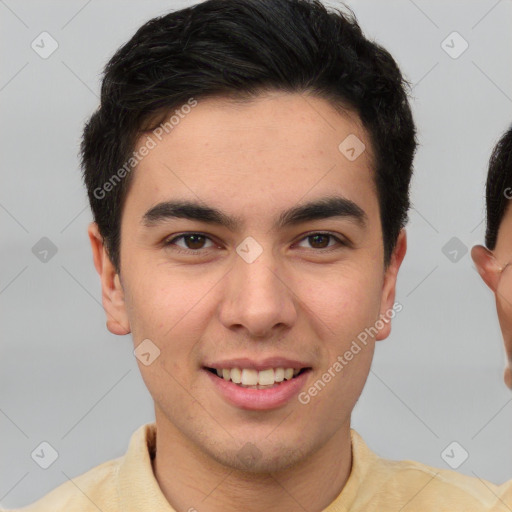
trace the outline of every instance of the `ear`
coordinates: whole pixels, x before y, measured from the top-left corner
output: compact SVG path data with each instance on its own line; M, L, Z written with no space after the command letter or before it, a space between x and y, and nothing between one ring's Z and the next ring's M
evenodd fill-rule
M389 264L385 272L381 300L380 316L379 318L384 326L378 332L375 338L377 341L382 340L388 337L391 331L391 319L389 315L390 311L396 312L395 306L396 282L399 269L406 254L407 246L406 232L403 228L399 234L396 244L391 256Z
M480 275L489 288L495 293L497 288L500 275L500 267L493 254L489 249L481 245L475 245L471 251L471 257Z
M97 224L94 222L88 226L88 233L92 249L95 268L100 276L102 291L102 302L106 313L107 319L106 326L111 333L119 335L125 335L131 333L124 300L124 292L120 280L119 275L116 271L111 261L103 242L103 238L100 233Z
M504 374L504 380L507 387L512 390L512 370L511 363L510 362L508 366L506 366Z

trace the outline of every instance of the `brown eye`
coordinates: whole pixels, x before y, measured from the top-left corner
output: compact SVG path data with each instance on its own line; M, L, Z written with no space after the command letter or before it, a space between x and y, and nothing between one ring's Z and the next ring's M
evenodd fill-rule
M317 234L308 237L312 246L315 248L324 248L328 246L329 245L329 241L330 235L321 234Z
M334 248L336 245L341 246L347 246L347 244L339 238L329 233L314 233L309 235L302 239L301 243L307 240L309 243L309 248L321 250ZM329 244L330 240L334 240L336 242L333 244Z
M213 245L205 247L205 242L211 239L206 236L199 233L191 233L189 234L183 234L175 237L164 242L164 244L166 247L174 245L179 248L184 249L184 252L188 251L191 252L198 252L203 249L207 249L213 246ZM179 240L183 240L185 245L180 245L176 243Z
M188 244L186 243L188 249L201 249L204 244L205 239L202 235L198 235L194 234L195 235L187 235L183 237L185 241L188 240L189 242Z

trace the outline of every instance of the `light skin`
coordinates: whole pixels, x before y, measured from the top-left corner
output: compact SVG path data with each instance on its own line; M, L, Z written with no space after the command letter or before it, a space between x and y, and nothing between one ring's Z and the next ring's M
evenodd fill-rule
M505 212L498 231L497 241L494 250L491 251L482 245L478 245L472 248L471 256L481 277L494 294L499 322L503 337L506 352L507 362L504 374L505 385L512 390L512 210L509 206Z
M275 355L307 362L310 368L305 391L350 347L354 338L393 308L397 273L406 251L406 234L402 230L388 266L384 266L384 248L369 139L356 114L340 114L324 99L288 93L271 93L244 104L213 97L202 101L136 166L121 221L121 267L119 276L110 261L95 223L88 228L96 268L101 277L103 302L110 332L121 335L132 333L134 346L149 338L162 352L150 366L138 365L154 402L158 436L153 470L164 495L177 511L186 511L193 507L202 512L232 511L323 510L338 496L350 475L351 465L350 415L369 373L375 342L389 336L389 322L311 402L304 406L295 398L272 410L245 410L225 401L202 368L206 361L240 357L258 359ZM224 226L186 218L152 216L152 222L144 222L144 215L159 203L182 199L215 208L240 221L238 226ZM275 222L285 210L333 196L343 198L344 214L276 227ZM351 133L366 144L366 151L352 162L339 152L338 145ZM248 264L235 250L250 235L264 250L254 262ZM259 456L250 467L237 456L248 441L258 448ZM183 234L203 234L204 239L175 238ZM357 205L358 216L345 205ZM312 236L326 232L337 238Z

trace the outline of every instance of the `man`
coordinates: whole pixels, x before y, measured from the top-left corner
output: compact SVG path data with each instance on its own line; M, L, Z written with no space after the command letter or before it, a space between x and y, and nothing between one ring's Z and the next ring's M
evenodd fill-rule
M511 240L512 226L512 210L509 205L512 197L512 124L495 146L490 156L486 187L486 223L485 246L477 245L472 248L471 255L479 274L495 296L498 317L506 352L506 359L504 375L504 381L508 388L512 389L512 268L512 244ZM511 509L512 503L512 486L503 484L501 494L500 501Z
M479 245L473 247L471 254L477 269L484 281L494 293L499 321L505 345L507 360L505 367L504 379L507 386L512 390L512 271L511 267L512 259L512 210L509 205L512 197L512 126L502 136L493 151L490 159L486 187L486 199L487 223L485 241L486 247Z
M368 377L376 340L385 340L400 304L395 301L396 277L406 251L405 223L409 204L408 192L416 143L414 126L401 73L389 53L364 37L354 19L312 0L212 0L147 22L106 66L99 110L88 120L82 144L82 163L94 220L88 229L96 268L100 276L108 330L119 335L132 334L140 371L155 403L155 422L135 431L125 457L104 463L56 489L26 510L79 511L290 511L487 510L501 505L498 488L490 483L409 461L397 462L380 459L350 427L351 413Z

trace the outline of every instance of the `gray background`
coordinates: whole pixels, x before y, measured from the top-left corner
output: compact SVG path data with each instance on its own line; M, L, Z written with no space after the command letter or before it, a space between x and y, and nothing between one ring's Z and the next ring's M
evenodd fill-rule
M113 336L106 330L98 277L93 266L86 228L91 218L80 176L77 153L83 123L97 106L100 72L114 51L147 19L190 4L183 1L42 1L0 0L1 66L0 84L1 154L0 220L2 227L0 286L1 328L0 381L0 505L9 508L27 505L63 482L124 453L133 430L153 419L152 401L138 372L130 338ZM408 226L409 250L400 273L397 298L404 306L394 321L392 337L378 344L372 372L353 416L353 425L379 455L396 459L414 459L436 467L449 468L440 453L455 440L470 454L458 471L499 483L512 478L512 396L502 381L504 354L492 294L485 288L464 248L483 241L483 192L487 161L492 147L512 119L512 3L508 1L359 0L349 2L366 34L390 50L415 88L413 104L421 145L416 160L412 197L414 205ZM43 470L31 459L31 452L43 441L48 441L60 455L49 469ZM30 46L42 31L48 31L60 46L48 59L42 59ZM455 60L444 51L440 43L455 30L469 43L469 48ZM48 237L59 251L45 263L36 258L31 249L42 237ZM457 262L444 247L453 236L458 238ZM455 459L462 453L457 446Z

